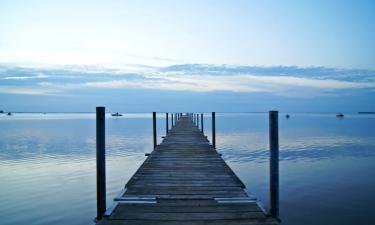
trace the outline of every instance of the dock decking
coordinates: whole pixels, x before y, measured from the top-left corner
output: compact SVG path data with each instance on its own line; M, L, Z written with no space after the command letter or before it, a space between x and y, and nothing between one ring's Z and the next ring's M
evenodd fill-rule
M104 218L96 223L100 225L201 225L205 224L226 225L271 225L278 224L277 220L266 215L254 198L245 193L245 186L225 162L194 123L188 116L182 116L161 143L150 153L145 161L129 181L122 192L114 199L116 204L106 212Z

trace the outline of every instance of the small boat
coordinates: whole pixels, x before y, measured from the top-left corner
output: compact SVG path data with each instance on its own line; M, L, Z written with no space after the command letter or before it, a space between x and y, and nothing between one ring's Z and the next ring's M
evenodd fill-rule
M290 115L288 114L286 114L286 118L289 119L290 117Z
M336 117L339 118L343 118L344 116L344 114L340 113L336 114Z
M8 112L7 115L10 116L13 114L10 112Z
M118 117L116 116L122 116L122 114L121 114L117 112L110 115Z

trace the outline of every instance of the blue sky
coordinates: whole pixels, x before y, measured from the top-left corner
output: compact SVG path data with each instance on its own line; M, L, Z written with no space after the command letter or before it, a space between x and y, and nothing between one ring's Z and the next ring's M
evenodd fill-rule
M264 111L275 108L285 111L375 111L375 84L375 1L254 1L114 1L31 1L0 1L0 109L15 111L92 111L96 105L106 105L110 110L137 111L193 110L244 111Z

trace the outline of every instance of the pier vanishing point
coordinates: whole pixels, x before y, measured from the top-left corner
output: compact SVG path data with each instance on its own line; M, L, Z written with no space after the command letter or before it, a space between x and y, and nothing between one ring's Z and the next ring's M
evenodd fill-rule
M176 114L170 130L167 117L167 134L158 146L155 141L155 112L154 115L154 150L148 154L146 159L126 184L124 188L115 199L111 207L105 208L105 197L99 195L105 193L105 184L98 180L98 216L96 221L97 225L206 225L274 225L279 224L277 218L270 216L260 205L256 199L247 192L244 184L224 161L221 156L203 133L203 125L201 120L201 129L199 129L199 115L181 114ZM100 169L103 165L99 163L98 170L98 179L102 179ZM98 138L104 135L97 126ZM99 141L98 146L105 144Z

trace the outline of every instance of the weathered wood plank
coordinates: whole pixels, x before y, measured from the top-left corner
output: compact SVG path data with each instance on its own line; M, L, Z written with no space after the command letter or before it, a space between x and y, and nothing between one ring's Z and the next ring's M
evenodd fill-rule
M105 220L100 222L100 225L276 225L279 223L273 219L269 218L266 219L254 219L250 220L246 219L242 220L241 219L231 220L213 220L191 221L170 221L150 220Z
M170 212L166 213L144 212L139 212L131 210L126 211L120 210L115 211L111 217L114 220L122 219L135 220L158 220L171 221L169 220L175 221L198 220L223 220L246 219L261 219L266 217L261 211L255 212L249 212L251 211L243 212L184 212L178 213Z

